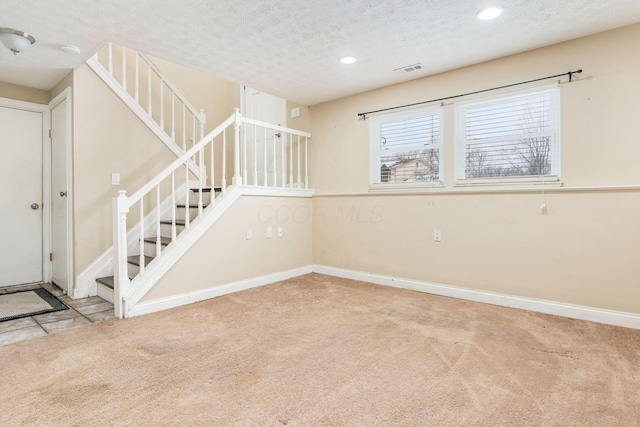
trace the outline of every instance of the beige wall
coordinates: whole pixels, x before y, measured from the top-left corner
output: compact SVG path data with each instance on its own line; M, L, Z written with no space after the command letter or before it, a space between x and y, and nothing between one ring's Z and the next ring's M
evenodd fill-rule
M73 71L70 71L66 76L51 89L50 94L50 99L53 99L68 87L73 88Z
M102 81L86 64L74 71L74 149L73 160L75 235L75 261L76 275L112 245L112 199L119 190L127 190L129 196L176 158L157 138ZM111 186L111 172L121 173L121 186Z
M204 109L207 119L205 127L205 133L209 132L233 113L234 109L240 107L239 102L240 86L223 79L154 57L150 58L164 74L190 102L196 109Z
M640 209L640 192L579 192L547 195L548 215L540 215L541 194L434 195L429 204L429 196L314 197L313 248L314 263L323 265L461 287L609 309L640 313L640 265L637 261L640 230L637 219ZM442 243L433 242L433 229L442 230Z
M74 161L76 257L76 275L112 245L112 199L121 188L130 195L167 166L175 157L159 140L95 74L88 66L84 65L73 74L74 95ZM207 116L205 132L209 132L230 115L239 104L239 86L209 75L156 58L151 58L156 65L191 103L197 110L204 109ZM118 80L122 78L122 49L114 45L113 65L114 75ZM127 75L129 92L134 93L135 68L133 58L129 54ZM153 79L152 105L154 117L159 120L159 87ZM147 84L145 79L140 85L140 99L144 109L148 97ZM110 182L112 172L121 173L121 186L112 186ZM165 113L170 115L171 107L169 98L165 90ZM171 132L170 117L165 115L165 131ZM182 128L176 126L176 138L181 145ZM107 51L106 47L100 50L101 60L106 63ZM129 215L131 225L139 220L137 213ZM191 138L191 124L187 129L187 137ZM176 112L176 120L181 121L181 112ZM146 78L145 67L140 78ZM65 83L67 77L54 90Z
M633 184L640 184L640 175L636 160L640 154L640 146L634 124L638 116L638 97L640 82L636 77L640 71L640 56L631 54L640 36L640 24L619 29L450 72L353 96L311 107L313 139L310 171L313 179L313 187L320 192L337 192L368 191L368 122L357 119L357 113L493 87L583 68L584 72L575 78L575 83L561 85L562 143L562 180L565 186ZM447 185L453 185L453 106L449 103L445 108L445 176Z
M307 132L312 132L312 123L310 111L309 107L298 104L291 101L286 101L287 126L294 129ZM300 116L295 118L291 118L291 110L294 108L300 108Z
M143 299L145 301L226 284L231 282L308 266L312 263L311 231L312 200L307 198L243 196L225 213ZM266 227L273 227L273 238L266 238ZM252 228L253 237L250 241L246 239L246 228ZM277 227L283 227L283 237L279 239L276 235Z
M442 74L310 107L313 137L311 148L311 185L319 193L360 193L364 195L314 198L313 263L425 281L611 309L640 313L640 291L637 286L640 275L637 244L640 240L640 191L559 191L547 195L548 215L541 215L542 192L484 193L453 194L453 106L445 105L445 193L417 195L367 195L369 166L368 122L359 120L356 113L497 86L583 68L584 72L574 83L561 85L562 121L562 181L565 187L629 185L640 186L638 131L640 56L632 55L640 38L639 24ZM433 229L442 229L442 243L433 243Z
M50 99L50 95L49 91L26 87L12 84L0 81L0 97L42 104L47 104Z

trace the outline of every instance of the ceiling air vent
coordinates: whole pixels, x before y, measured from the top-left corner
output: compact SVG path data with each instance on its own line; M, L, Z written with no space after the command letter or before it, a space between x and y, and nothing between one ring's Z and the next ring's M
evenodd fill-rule
M410 65L401 67L393 70L395 72L399 74L403 74L414 71L420 70L423 68L422 64L418 63Z

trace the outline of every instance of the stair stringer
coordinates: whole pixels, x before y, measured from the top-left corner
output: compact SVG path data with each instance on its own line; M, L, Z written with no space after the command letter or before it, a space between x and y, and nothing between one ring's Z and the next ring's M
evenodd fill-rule
M85 62L104 82L129 108L161 141L176 157L180 157L185 152L182 148L176 144L169 134L157 123L152 119L144 108L138 104L135 100L117 81L104 67L95 57L91 57ZM194 162L189 159L189 169L196 177L200 175L200 167ZM203 171L203 176L206 176L206 171Z
M245 192L244 187L233 185L226 188L225 194L216 198L214 202L203 210L202 215L197 217L190 225L189 229L179 234L174 244L170 245L156 258L146 266L144 274L135 277L130 284L131 292L123 297L123 309L124 317L128 317L131 310L153 287L186 253L205 233Z

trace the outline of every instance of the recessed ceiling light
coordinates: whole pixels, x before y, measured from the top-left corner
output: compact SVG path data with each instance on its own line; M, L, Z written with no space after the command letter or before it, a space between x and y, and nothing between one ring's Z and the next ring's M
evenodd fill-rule
M341 58L340 57L340 62L344 64L352 64L356 62L357 60L358 59L352 56L346 56Z
M496 7L491 7L483 9L477 13L477 17L481 20L490 20L496 18L502 14L503 10L501 7L495 6Z

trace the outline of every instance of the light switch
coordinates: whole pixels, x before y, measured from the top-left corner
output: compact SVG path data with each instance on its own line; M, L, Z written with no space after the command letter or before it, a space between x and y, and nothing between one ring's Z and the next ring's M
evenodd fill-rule
M118 173L112 173L111 176L111 183L113 186L117 186L120 185L120 174Z

